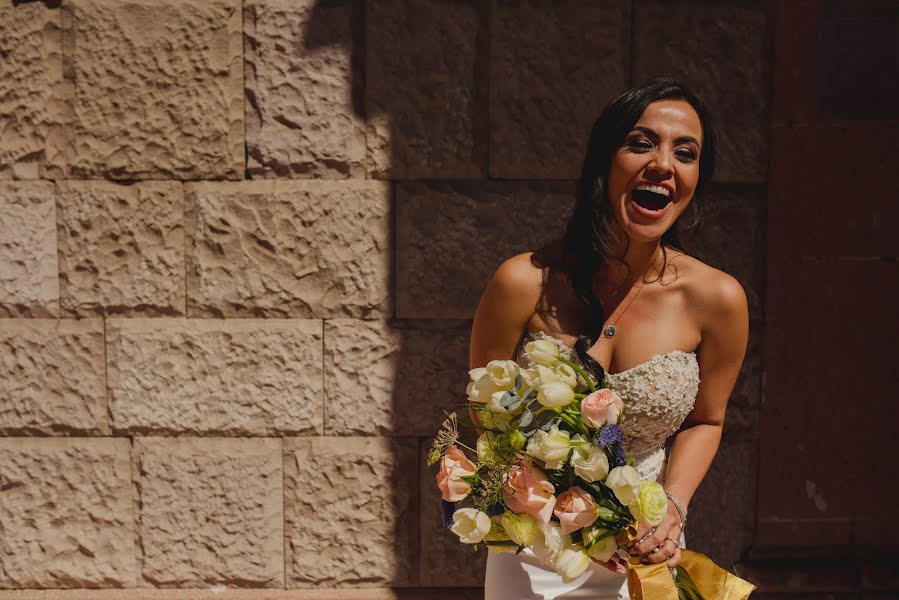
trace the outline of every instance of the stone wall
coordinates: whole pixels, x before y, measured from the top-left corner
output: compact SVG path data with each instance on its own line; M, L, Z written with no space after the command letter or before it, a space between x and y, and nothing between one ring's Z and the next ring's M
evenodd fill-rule
M588 129L603 105L629 85L661 73L679 76L705 93L718 114L722 133L720 172L705 197L706 223L689 235L694 253L740 278L751 300L751 345L728 412L725 441L692 509L689 542L729 567L749 545L755 521L757 433L761 390L769 92L767 3L745 2L447 0L66 0L44 4L1 1L0 22L0 591L0 599L173 598L477 598L485 560L437 529L437 495L422 455L443 414L463 397L470 319L487 278L502 260L555 235L566 217Z

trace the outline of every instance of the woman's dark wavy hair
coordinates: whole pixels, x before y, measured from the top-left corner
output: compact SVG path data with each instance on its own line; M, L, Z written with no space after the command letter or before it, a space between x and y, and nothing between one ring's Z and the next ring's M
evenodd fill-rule
M683 84L671 78L655 78L638 87L628 90L604 108L591 131L578 185L575 209L567 225L562 244L562 267L578 298L587 305L591 320L585 332L578 336L575 349L582 362L601 382L605 374L603 367L586 352L597 340L606 317L605 309L592 290L593 281L600 266L611 260L622 262L623 256L613 256L613 219L608 198L607 183L612 157L650 103L665 99L683 100L689 103L699 116L704 137L699 160L699 173L698 182L689 208L661 238L663 261L662 274L667 264L666 246L683 251L678 235L678 227L694 227L700 218L702 190L714 173L717 132L707 105L698 95Z

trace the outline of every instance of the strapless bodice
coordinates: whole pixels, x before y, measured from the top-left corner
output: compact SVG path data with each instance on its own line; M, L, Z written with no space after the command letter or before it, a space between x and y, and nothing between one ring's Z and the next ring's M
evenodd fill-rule
M694 406L699 384L699 368L695 353L676 350L654 356L649 360L625 371L606 375L606 385L621 397L625 407L620 425L624 436L625 452L637 459L635 465L644 477L659 476L665 456L663 447L667 439L676 432ZM523 350L528 341L543 339L554 343L568 360L581 364L576 352L558 339L543 332L527 332L518 353L517 362L526 369L534 366Z

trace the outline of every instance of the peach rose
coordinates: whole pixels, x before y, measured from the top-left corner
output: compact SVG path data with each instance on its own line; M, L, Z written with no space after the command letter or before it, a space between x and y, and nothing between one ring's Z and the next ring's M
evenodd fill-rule
M554 494L555 488L542 471L533 464L530 458L524 457L511 467L503 488L503 498L509 509L516 513L527 514L544 523L549 523L556 501Z
M442 499L451 502L460 501L468 495L471 489L471 485L460 477L472 475L476 472L476 466L455 446L451 446L442 458L436 480L438 486L442 493Z
M590 494L578 486L573 486L558 496L554 512L560 521L563 535L567 535L574 531L590 525L596 520L598 515L596 502Z
M616 423L620 414L623 409L623 402L619 396L613 391L607 388L603 388L596 391L582 399L580 408L582 417L586 425L593 428L598 429L607 424L612 424Z

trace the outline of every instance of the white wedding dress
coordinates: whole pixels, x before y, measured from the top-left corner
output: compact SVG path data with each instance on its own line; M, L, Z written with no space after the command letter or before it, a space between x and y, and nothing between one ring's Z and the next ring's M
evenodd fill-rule
M696 356L693 352L674 351L655 356L648 361L623 372L606 376L607 385L621 396L626 408L621 424L626 455L635 457L635 466L643 478L664 482L666 459L665 443L677 430L693 407L699 385L699 370ZM485 581L485 600L543 600L581 598L595 600L628 598L625 577L594 563L576 580L567 584L550 568L539 561L529 549L518 553L488 551ZM524 345L535 339L544 339L556 344L566 358L579 363L576 353L559 340L543 332L527 332L516 360L524 368L534 366L524 352Z

